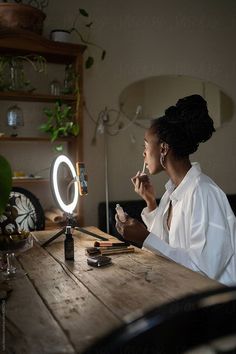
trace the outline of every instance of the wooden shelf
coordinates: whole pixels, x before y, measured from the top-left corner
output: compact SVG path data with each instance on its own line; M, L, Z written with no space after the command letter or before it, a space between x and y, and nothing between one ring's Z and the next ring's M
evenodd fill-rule
M44 37L28 31L20 30L17 31L8 29L7 30L1 29L0 32L0 53L11 55L23 55L35 53L40 54L48 61L58 63L68 64L77 59L78 55L82 54L86 48L86 46L77 44L52 41L45 38Z
M36 184L43 183L49 183L49 179L41 178L16 178L12 179L12 181L13 186L15 186L21 184L38 183Z
M76 101L76 95L53 95L47 94L33 93L18 91L16 92L10 91L6 92L0 92L0 99L5 100L15 101L20 100L18 101L33 102L50 102L55 103L55 101L60 99L61 101L66 102L71 102Z
M50 139L50 137L29 137L21 137L1 136L0 138L0 142L33 142L31 141L51 142ZM58 138L55 142L56 143L66 141L64 142L69 142L74 140L76 137L71 136L71 137L62 138Z
M78 137L71 136L58 139L54 144L66 143L68 156L74 161L83 161L83 62L83 53L87 46L78 44L57 42L49 40L39 35L27 31L21 30L17 31L8 29L0 29L0 55L5 56L34 55L40 55L44 57L47 62L52 64L51 69L57 64L65 66L71 63L78 77L76 88L78 85L79 94L52 95L47 93L48 85L46 78L44 84L38 87L46 87L41 89L39 88L32 92L22 91L4 91L0 92L0 100L6 105L7 101L17 102L24 102L24 105L29 107L29 102L48 103L55 104L56 100L60 100L72 106L75 113L74 121L78 123L80 128ZM43 163L44 155L40 155L40 151L43 146L38 146L39 153L36 153L34 148L31 152L31 145L37 146L37 142L40 144L52 144L49 134L40 134L36 127L42 119L39 118L41 110L38 103L34 110L38 113L35 118L35 130L31 133L37 136L19 136L15 137L4 135L0 137L0 145L5 143L8 149L9 146L9 152L14 147L13 143L18 144L14 150L17 155L17 163L20 167L21 162L28 154L37 162L37 158ZM47 195L39 195L40 190L48 191L50 184L48 179L44 178L40 179L27 178L23 179L19 178L13 180L13 186L24 187L36 195L36 197L44 199L45 205L50 201L50 196L45 193ZM80 216L79 221L80 225L83 225L83 216L82 203L80 203L77 211ZM4 105L2 105L1 114L4 115ZM25 135L30 135L30 132L25 131ZM21 143L21 149L17 150Z

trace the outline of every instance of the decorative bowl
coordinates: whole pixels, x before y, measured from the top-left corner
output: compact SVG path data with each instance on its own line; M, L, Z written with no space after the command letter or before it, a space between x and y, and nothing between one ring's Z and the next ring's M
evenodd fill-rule
M31 235L30 232L26 231L22 231L17 234L0 234L0 251L15 251L22 248L26 246L26 244L30 242Z

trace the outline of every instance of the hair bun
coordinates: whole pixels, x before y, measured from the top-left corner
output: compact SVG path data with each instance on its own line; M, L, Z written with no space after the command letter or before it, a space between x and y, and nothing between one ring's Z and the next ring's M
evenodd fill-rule
M202 117L206 115L208 115L207 103L202 97L202 96L196 94L194 95L188 96L178 100L177 105L176 103L176 108L178 112L180 117L185 120L185 119L189 120L190 117L194 118L195 117Z
M176 117L177 115L177 110L176 106L172 106L168 107L165 111L165 115L171 118L172 117Z
M204 98L197 94L188 96L178 100L175 106L171 106L165 110L165 116L161 117L159 121L158 134L159 132L160 139L166 142L171 146L178 156L186 156L196 151L199 145L199 143L207 141L215 130L213 121L208 113L207 103Z
M203 97L197 94L195 94L193 95L187 96L183 98L178 100L176 106L176 107L180 108L181 107L195 105L203 106L201 107L207 109L207 103L203 98Z
M197 94L193 94L195 95L188 96L181 99L177 101L176 107L179 113L180 120L184 123L185 127L186 135L191 142L191 140L198 146L199 143L204 142L209 139L214 131L215 131L213 121L208 113L207 102L203 98L203 97Z

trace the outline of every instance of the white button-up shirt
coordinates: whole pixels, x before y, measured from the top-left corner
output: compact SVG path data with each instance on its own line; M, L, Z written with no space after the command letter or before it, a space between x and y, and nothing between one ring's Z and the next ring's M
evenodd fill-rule
M142 217L150 233L142 246L156 253L160 253L168 258L193 270L201 273L224 284L229 285L236 284L236 219L225 194L210 178L202 173L198 163L193 163L191 168L176 189L170 180L166 185L166 191L163 196L158 207L150 213L146 207L142 213ZM167 217L170 200L172 203L172 216L170 230L167 227Z

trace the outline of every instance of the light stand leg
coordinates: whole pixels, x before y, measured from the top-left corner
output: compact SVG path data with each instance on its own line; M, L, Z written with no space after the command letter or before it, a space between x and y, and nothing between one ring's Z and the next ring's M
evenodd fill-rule
M79 231L83 233L94 237L104 241L107 241L108 239L82 228L74 225L75 223L75 222L70 220L67 225L71 225L74 229ZM54 240L56 239L66 231L66 227L63 228L63 229L58 232L49 239L46 241L40 246L45 247L48 245Z
M87 234L96 238L100 239L104 241L107 241L108 239L99 235L96 234L80 227L76 227L78 226L74 227L74 229L86 234Z
M52 241L56 239L66 231L66 227L63 228L63 229L58 232L53 236L42 244L41 246L44 247L51 243Z
M108 172L108 146L106 130L106 126L105 125L104 140L104 151L105 169L105 190L106 208L106 231L109 235L110 232L109 217L109 189Z

